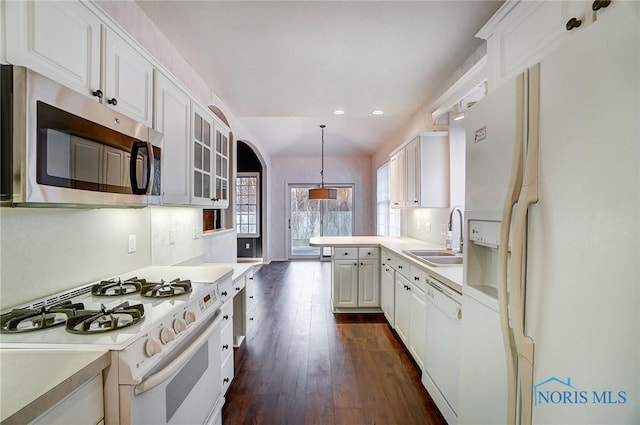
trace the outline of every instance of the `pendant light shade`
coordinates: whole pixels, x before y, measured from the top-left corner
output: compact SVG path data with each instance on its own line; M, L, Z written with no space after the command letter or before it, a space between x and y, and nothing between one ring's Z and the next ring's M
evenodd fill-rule
M321 184L320 188L316 188L310 189L308 195L310 199L333 199L333 200L337 199L337 190L330 188L325 188L324 185L324 131L325 125L320 125L322 133L321 139L322 143L321 166Z

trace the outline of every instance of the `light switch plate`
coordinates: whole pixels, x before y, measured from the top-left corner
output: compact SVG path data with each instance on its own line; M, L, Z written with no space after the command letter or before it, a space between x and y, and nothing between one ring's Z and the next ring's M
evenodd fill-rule
M135 253L137 248L136 243L136 235L134 234L130 234L132 235L128 235L128 253Z

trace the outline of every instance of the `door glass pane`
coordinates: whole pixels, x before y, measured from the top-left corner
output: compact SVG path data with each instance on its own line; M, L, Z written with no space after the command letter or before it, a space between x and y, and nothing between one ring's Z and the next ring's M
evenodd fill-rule
M337 187L337 200L309 200L308 195L309 189L317 186L309 185L307 186L290 187L290 257L311 257L330 256L331 252L330 247L321 251L319 247L309 247L309 241L311 237L322 236L351 236L353 231L353 186Z
M308 187L291 187L290 192L290 256L320 256L320 248L309 246L309 241L311 237L320 235L320 200L310 200L308 197Z

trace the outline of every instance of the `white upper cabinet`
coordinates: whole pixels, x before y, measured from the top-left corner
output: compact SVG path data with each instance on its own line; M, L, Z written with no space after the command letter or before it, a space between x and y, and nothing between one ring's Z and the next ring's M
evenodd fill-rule
M191 197L191 204L212 206L213 191L212 193L214 150L214 122L212 113L192 102L191 126L192 126L190 142L191 150L191 168L192 172Z
M603 1L591 1L575 0L573 1L540 1L506 2L477 34L479 38L487 40L488 76L488 86L490 91L500 86L502 82L521 72L526 68L536 63L568 37L582 30L595 21L600 13L606 13L608 8L616 6Z
M162 204L173 204L188 205L190 200L188 172L190 168L189 153L191 101L188 95L166 76L156 70L155 89L154 128L164 134L164 140L162 154Z
M214 171L214 176L212 206L220 208L227 208L229 205L230 181L230 145L229 141L230 135L230 129L219 120L215 120L215 146Z
M100 81L101 26L98 18L79 2L21 1L4 1L5 18L6 61L12 64L28 67L85 95L92 96L93 92L99 89Z
M109 106L130 117L148 126L152 125L153 72L153 66L132 46L112 31L104 28L104 78L102 86L104 94L104 100Z
M398 208L429 207L449 207L449 145L447 132L430 132L420 134L415 138L392 153L390 161L391 169L391 199L392 207Z
M148 126L152 125L153 67L134 47L112 31L101 26L100 20L80 2L64 1L7 1L5 5L5 15L6 61L14 65L25 66L87 96L91 97Z

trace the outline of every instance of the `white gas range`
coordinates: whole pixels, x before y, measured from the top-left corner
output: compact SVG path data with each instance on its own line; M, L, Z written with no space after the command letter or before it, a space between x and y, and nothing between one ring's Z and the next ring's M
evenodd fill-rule
M105 349L111 351L112 363L104 375L105 424L214 423L214 417L218 418L223 402L220 369L220 345L221 303L218 284L232 277L233 269L229 267L153 267L140 269L30 303L16 310L3 312L0 339L0 349ZM16 332L30 327L43 328L22 332ZM109 296L98 295L103 289ZM16 316L26 314L24 321Z

